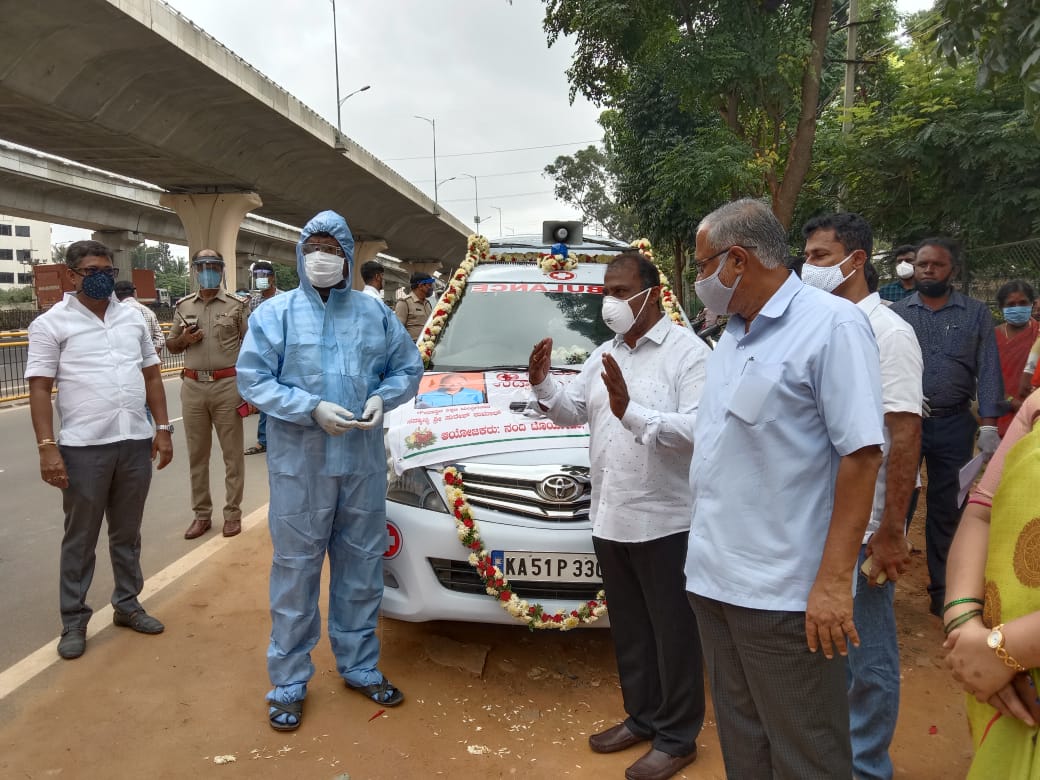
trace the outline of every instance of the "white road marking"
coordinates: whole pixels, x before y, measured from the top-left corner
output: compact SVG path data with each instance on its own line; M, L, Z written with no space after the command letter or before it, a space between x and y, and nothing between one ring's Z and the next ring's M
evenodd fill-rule
M143 603L228 545L237 542L240 537L227 538L218 535L175 561L146 581L138 598ZM0 673L0 702L8 695L54 664L62 661L56 650L56 641L51 641ZM94 612L87 631L87 639L112 626L113 608L110 604ZM243 533L264 522L268 512L269 505L265 504L241 520Z

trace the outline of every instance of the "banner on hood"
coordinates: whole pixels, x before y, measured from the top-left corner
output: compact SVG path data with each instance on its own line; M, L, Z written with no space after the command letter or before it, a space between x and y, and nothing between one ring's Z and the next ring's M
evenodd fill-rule
M393 410L386 417L386 441L395 470L399 474L409 468L454 462L473 456L516 451L588 446L588 426L559 427L543 415L534 402L526 372L493 371L489 372L427 372L422 378L417 395L412 401ZM576 375L567 372L553 373L559 382L567 382Z

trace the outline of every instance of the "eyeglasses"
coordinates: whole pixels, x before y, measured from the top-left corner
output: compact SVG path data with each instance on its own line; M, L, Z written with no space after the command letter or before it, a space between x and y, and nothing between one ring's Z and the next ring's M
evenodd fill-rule
M260 277L268 277L273 275L273 271L262 269L260 269L253 272L255 276Z
M340 257L346 257L341 247L329 245L317 245L305 244L302 248L302 253L305 255L317 252L324 252L336 255Z
M693 263L697 270L698 276L702 271L704 266L720 256L728 253L734 248L739 247L748 250L757 249L757 246L753 245L732 245L724 249L709 257L699 261L695 259Z
M119 269L115 267L98 268L96 267L87 267L85 268L77 268L71 269L77 274L82 277L86 277L93 276L97 274L104 274L114 279L118 277Z

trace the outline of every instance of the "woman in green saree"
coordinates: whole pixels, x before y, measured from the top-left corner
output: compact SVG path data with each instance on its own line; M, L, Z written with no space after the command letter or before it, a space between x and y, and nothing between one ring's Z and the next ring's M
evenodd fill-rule
M1024 402L965 508L947 560L947 601L943 617L948 653L946 661L956 679L969 695L967 706L975 752L968 778L1006 778L1040 780L1040 746L1036 743L1040 721L1040 551L1040 391L1036 391Z

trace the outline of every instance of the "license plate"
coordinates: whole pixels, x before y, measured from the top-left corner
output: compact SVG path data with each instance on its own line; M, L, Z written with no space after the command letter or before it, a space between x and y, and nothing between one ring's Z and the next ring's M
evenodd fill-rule
M492 560L509 580L516 581L532 580L554 582L602 582L602 574L595 553L541 553L517 551L492 551Z

